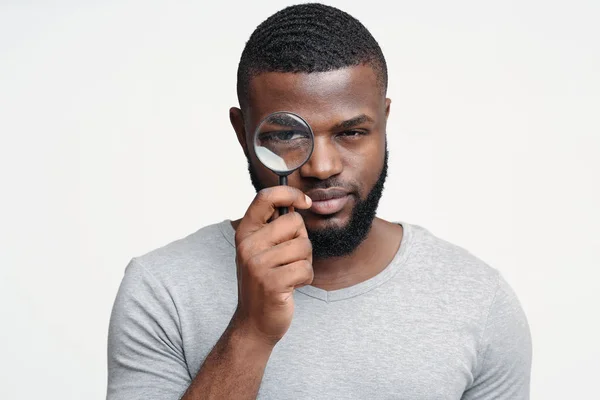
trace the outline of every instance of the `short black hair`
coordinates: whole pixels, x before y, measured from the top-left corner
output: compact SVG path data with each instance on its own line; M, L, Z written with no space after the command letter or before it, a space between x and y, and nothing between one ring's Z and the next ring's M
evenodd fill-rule
M380 46L363 24L349 14L334 7L316 3L309 3L286 7L271 16L259 25L252 34L242 53L237 72L237 96L242 108L246 107L249 83L252 77L265 72L324 72L352 66L370 65L376 73L378 83L384 94L387 90L387 65Z

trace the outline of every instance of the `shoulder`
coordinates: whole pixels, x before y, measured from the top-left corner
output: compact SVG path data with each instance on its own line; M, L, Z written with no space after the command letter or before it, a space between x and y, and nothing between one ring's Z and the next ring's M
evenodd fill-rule
M143 254L133 257L126 270L135 269L143 270L142 274L150 275L159 282L167 286L176 285L186 281L192 280L199 276L208 277L216 275L221 277L232 274L223 265L234 260L235 250L232 238L233 228L229 225L228 220L208 225L186 236Z
M494 300L499 291L506 292L510 290L509 286L504 280L498 268L489 264L465 248L440 237L420 225L410 224L409 254L407 260L407 267L415 291L424 296L433 296L442 307L456 319L479 325L484 323Z
M421 267L419 271L434 280L446 282L450 285L461 284L470 287L478 287L482 289L495 290L499 282L499 271L464 247L446 240L436 235L429 230L417 224L410 224L411 236L411 258Z
M413 274L412 281L417 282L415 286L428 295L434 294L437 302L455 322L461 322L472 328L478 341L478 355L483 354L490 345L497 350L487 352L488 356L495 355L499 359L501 355L492 352L501 353L512 346L519 349L523 356L524 370L531 357L531 339L526 315L516 294L499 269L490 265L466 249L441 238L419 225L409 225L412 234L408 266Z

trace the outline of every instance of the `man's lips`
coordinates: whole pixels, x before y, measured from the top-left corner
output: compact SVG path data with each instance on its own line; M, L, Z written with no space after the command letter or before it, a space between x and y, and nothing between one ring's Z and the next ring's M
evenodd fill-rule
M350 198L348 191L340 188L333 188L329 189L318 189L312 190L306 193L312 200L312 205L310 209L313 213L324 215L336 213L343 209Z

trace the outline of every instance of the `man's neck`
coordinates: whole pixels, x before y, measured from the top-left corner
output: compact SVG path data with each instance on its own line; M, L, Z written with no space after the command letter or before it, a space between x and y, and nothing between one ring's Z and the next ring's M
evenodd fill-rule
M375 217L370 231L364 241L348 256L313 260L314 278L311 285L329 291L346 288L367 280L378 274L387 267L394 257L398 250L403 236L403 227L389 222Z
M324 290L330 291L349 287L369 279L384 270L394 257L400 246L404 233L401 225L391 223L376 217L368 234L364 241L349 256L330 258L320 260L318 259L313 260L314 279L311 285ZM232 222L233 229L237 229L240 219Z

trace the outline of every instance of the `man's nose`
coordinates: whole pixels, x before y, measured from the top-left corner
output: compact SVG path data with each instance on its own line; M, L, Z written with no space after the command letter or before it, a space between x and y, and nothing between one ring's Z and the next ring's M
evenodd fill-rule
M313 153L307 163L302 166L299 171L301 176L305 178L315 178L321 180L325 180L342 172L343 164L338 150L330 137L315 137Z

